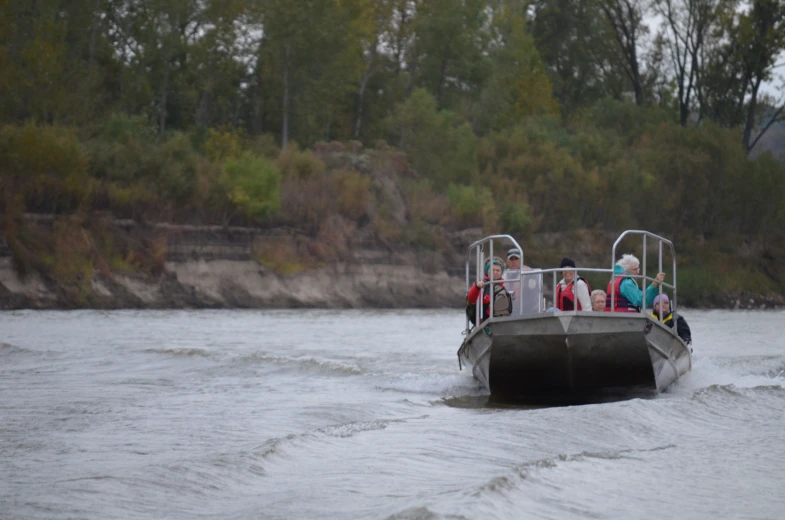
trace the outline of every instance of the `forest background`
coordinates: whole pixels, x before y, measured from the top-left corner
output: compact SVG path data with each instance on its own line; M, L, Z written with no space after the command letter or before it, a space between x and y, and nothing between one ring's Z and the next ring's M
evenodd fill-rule
M785 96L779 79L785 47L785 0L0 0L0 182L3 243L21 277L36 274L61 288L73 306L91 306L91 280L120 273L159 276L165 269L168 239L165 224L279 230L279 239L253 245L257 263L283 276L352 258L359 247L439 254L462 269L462 230L511 234L522 239L531 265L554 266L563 255L608 262L609 238L628 228L649 229L673 240L679 253L680 294L689 305L726 306L745 294L775 295L773 302L783 304L785 244ZM577 232L584 247L577 253L569 244ZM538 237L556 237L547 248Z

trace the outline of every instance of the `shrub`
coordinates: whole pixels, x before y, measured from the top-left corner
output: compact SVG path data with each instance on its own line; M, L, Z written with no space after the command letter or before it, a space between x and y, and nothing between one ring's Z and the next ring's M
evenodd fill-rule
M123 144L132 140L144 142L150 142L156 139L157 133L155 126L151 124L145 116L137 115L134 116L126 114L113 114L106 123L99 135L99 139L109 142Z
M178 132L171 139L155 150L147 166L148 174L153 178L160 189L162 197L180 204L184 204L191 200L196 188L198 164L199 158L192 146L190 139L183 133Z
M405 194L407 200L410 217L413 222L421 222L429 224L438 224L443 222L445 218L449 216L451 200L446 196L441 194L435 193L432 187L432 182L428 180L422 180L415 182L409 182L404 184Z
M280 208L280 174L277 168L266 159L246 153L237 158L226 161L223 165L223 173L219 180L225 191L230 202L239 210L249 217L260 218Z
M457 224L462 227L483 226L483 228L490 228L495 227L494 217L492 216L495 211L495 206L490 192L486 187L478 188L451 184L447 191L447 196L450 201L451 212Z
M370 193L371 179L352 169L343 169L333 174L333 179L337 186L338 197L337 202L340 213L350 219L357 221L366 216L368 211L368 206L371 200Z
M245 132L241 129L228 128L226 129L210 129L204 147L206 157L213 162L221 162L225 160L239 156L242 151L242 143L245 138Z
M62 210L75 210L89 199L92 186L86 180L88 160L88 154L82 146L73 130L56 126L39 126L33 123L27 123L24 127L6 126L0 129L0 181L6 190L22 196L21 202L23 206L32 206L32 209L55 212Z
M296 144L292 144L285 149L281 154L278 160L278 167L281 173L284 178L295 177L303 178L312 176L318 174L324 173L326 169L325 163L310 151L299 151Z
M502 227L507 233L524 232L528 231L532 223L531 209L528 204L521 202L507 202L501 207L500 223Z

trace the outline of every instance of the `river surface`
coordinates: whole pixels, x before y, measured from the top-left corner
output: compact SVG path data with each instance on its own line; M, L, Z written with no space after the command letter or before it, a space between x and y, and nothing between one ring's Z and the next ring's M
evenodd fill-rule
M567 407L536 408L492 403L467 369L459 372L456 354L464 322L461 311L24 311L0 313L0 519L187 519L438 518L635 519L784 519L785 511L785 312L685 311L695 343L693 371L656 398Z

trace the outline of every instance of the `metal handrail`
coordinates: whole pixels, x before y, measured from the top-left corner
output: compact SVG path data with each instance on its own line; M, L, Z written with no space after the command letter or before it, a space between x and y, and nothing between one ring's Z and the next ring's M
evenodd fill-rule
M509 240L520 251L521 257L521 264L524 265L524 253L523 249L511 235L502 234L488 236L471 244L467 249L465 272L466 276L466 293L475 282L470 282L470 266L472 250L476 248L475 255L476 255L475 280L481 279L484 275L483 271L485 262L483 245L489 242L489 258L492 263L494 256L494 240ZM492 273L492 264L490 268L491 275L489 276L490 288L490 316L493 317L494 313L494 284L502 283L506 280L494 280ZM482 321L481 319L484 315L482 292L481 294L475 315L476 324L479 325ZM467 315L466 320L466 331L471 330L469 317Z
M625 274L624 276L637 280L641 279L643 287L641 313L645 313L647 308L645 294L647 282L657 280L647 275L647 239L656 240L658 245L658 272L662 272L663 254L663 244L668 244L672 259L673 284L664 281L659 284L659 296L667 288L673 290L673 320L678 318L676 263L675 247L670 240L645 230L627 230L620 234L613 245L611 268L573 268L573 267L524 270L520 270L517 279L513 278L495 280L492 275L492 269L489 277L490 293L490 318L494 317L494 285L507 282L522 282L524 276L536 273L542 274L553 273L554 309L557 305L555 298L557 283L556 274L567 270L575 271L577 277L579 272L602 273L611 273L611 288L618 277L615 271L617 249L622 240L629 235L640 235L642 240L642 256L641 265L642 269L640 274ZM467 294L473 282L470 277L470 267L473 252L475 263L475 281L484 279L484 265L487 260L494 258L494 240L509 240L521 253L521 266L525 265L525 252L518 242L511 235L501 234L488 236L474 242L467 248L465 272ZM478 325L484 321L484 306L482 293L475 311L475 323ZM616 295L615 290L606 296L611 299L610 311L615 311ZM471 331L470 318L466 316L466 332ZM541 286L539 297L542 303L544 285ZM487 259L485 255L485 243L489 244ZM660 322L662 319L662 307L660 307Z
M672 260L673 284L668 284L664 282L658 282L659 295L661 296L663 292L663 285L672 288L673 292L673 319L677 320L677 294L676 259L675 248L672 242L665 238L650 232L643 230L627 230L620 235L613 244L611 262L611 268L613 272L611 279L611 287L614 287L617 276L614 268L616 264L616 250L621 241L628 235L641 235L642 239L642 271L640 275L623 275L632 278L642 278L643 291L642 300L641 313L645 313L647 307L645 295L646 287L646 281L656 279L647 277L646 273L647 243L647 238L651 238L658 241L658 272L662 272L662 247L663 243L667 244L670 248ZM615 291L611 291L611 311L615 311L615 304L616 296ZM662 306L660 306L659 319L662 320Z

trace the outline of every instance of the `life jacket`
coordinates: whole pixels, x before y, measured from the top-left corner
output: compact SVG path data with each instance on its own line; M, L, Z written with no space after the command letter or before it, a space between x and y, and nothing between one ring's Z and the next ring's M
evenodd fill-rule
M671 328L673 328L673 324L672 320L673 316L673 312L669 310L668 314L664 315L663 318L662 323L670 327ZM659 313L657 312L653 312L649 315L654 319L659 321Z
M582 280L587 286L589 294L591 294L591 287L588 281L582 277L577 277L577 281L575 280L569 284L563 289L561 282L557 286L555 301L555 307L560 310L565 311L570 311L575 309L575 298L574 289L576 282ZM580 302L578 300L577 305L578 310L583 310Z
M510 294L504 286L500 284L494 284L494 317L505 316L509 316L512 311L512 298ZM483 315L484 313L483 321L487 320L490 316L490 295L487 286L482 289ZM466 309L466 313L471 323L476 326L475 320L477 303L470 303L467 298Z
M621 294L620 289L620 284L628 277L624 276L617 276L614 283L609 282L607 288L606 304L605 311L611 311L611 306L613 295L615 295L613 312L640 312L640 308L634 305Z

